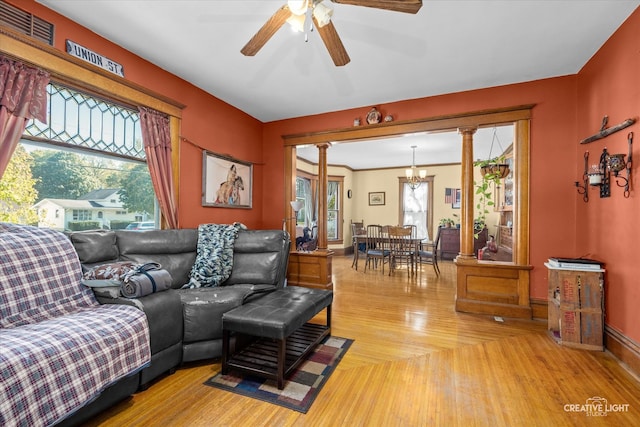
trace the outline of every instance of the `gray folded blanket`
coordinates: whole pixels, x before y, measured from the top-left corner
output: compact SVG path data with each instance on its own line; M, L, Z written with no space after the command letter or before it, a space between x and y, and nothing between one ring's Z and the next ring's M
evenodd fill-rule
M137 298L148 295L152 293L163 291L171 288L172 278L169 272L161 267L160 263L150 262L136 267L135 269L125 275L124 279L121 286L121 293L124 297L131 298Z

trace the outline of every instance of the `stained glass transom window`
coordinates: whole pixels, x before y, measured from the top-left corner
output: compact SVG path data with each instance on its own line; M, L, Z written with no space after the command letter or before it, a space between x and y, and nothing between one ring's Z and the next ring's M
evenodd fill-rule
M44 124L36 120L30 120L24 132L25 136L106 152L133 159L144 160L145 156L142 140L138 111L115 104L55 83L50 83L47 88L47 109L48 123Z

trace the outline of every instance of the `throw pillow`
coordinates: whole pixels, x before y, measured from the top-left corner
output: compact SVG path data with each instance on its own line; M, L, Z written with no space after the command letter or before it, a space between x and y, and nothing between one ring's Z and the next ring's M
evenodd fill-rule
M113 280L122 281L125 275L135 269L137 265L136 263L129 261L122 261L120 262L109 263L96 266L84 273L83 278L89 280Z

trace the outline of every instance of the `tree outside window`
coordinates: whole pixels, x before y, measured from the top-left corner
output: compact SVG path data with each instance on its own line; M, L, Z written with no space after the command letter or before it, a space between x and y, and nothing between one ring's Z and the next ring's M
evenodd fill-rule
M73 221L87 222L87 226L106 228L122 228L134 221L154 221L156 217L156 200L144 153L137 110L113 103L52 82L47 88L48 119L46 124L35 120L30 120L0 182L0 221L4 221L67 230Z

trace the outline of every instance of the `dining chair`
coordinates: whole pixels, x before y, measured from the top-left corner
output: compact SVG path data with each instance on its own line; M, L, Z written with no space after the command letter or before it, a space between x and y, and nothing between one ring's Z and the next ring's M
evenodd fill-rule
M351 223L351 227L353 244L355 245L356 241L356 236L366 235L366 230L364 225L364 221L356 222L355 223L352 219ZM362 248L364 248L364 245L362 245Z
M411 235L411 228L406 228L402 226L390 226L388 229L390 253L390 267L389 275L396 269L399 264L405 263L407 267L407 273L412 275L414 272L414 259L415 249L414 240Z
M437 276L439 276L440 272L438 264L438 248L440 240L440 232L442 227L438 227L438 229L436 233L436 237L433 243L423 243L418 251L418 255L417 264L429 264L433 265L434 270Z
M363 222L360 223L351 221L351 225L352 241L353 252L354 254L352 264L352 268L355 266L357 272L359 255L362 254L364 255L366 252L366 244L361 238L358 242L358 236L366 235L366 230L363 225Z
M411 237L413 238L417 238L417 226L414 224L406 224L401 227L406 228L407 228L411 230Z
M382 272L384 275L384 264L390 262L390 251L388 245L388 238L384 233L384 228L380 225L368 225L366 228L366 250L365 273L371 262L373 262L374 268L377 268L378 262L379 260L382 265Z

